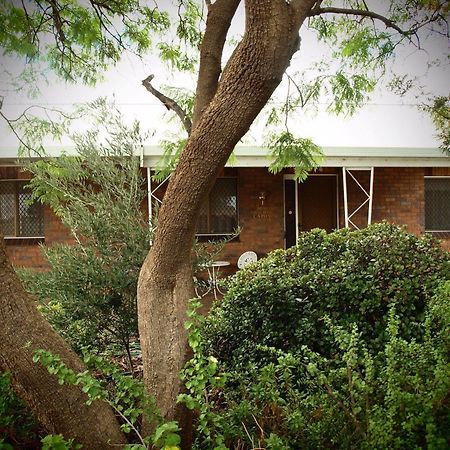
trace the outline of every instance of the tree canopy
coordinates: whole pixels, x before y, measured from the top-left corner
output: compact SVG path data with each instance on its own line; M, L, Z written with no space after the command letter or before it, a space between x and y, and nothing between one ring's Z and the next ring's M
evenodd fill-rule
M118 0L113 2L64 0L60 1L34 1L26 2L1 0L0 15L3 25L0 29L0 42L5 55L21 58L23 70L19 78L9 81L20 87L35 88L39 78L50 70L67 82L93 85L103 80L106 72L130 52L144 61L150 55L157 55L166 65L168 73L197 72L202 56L199 50L206 27L208 11L223 8L222 24L217 20L210 26L218 27L218 38L211 40L211 45L225 47L228 55L242 37L243 29L241 2L204 2L193 0L180 0L145 2ZM397 93L420 89L422 80L415 80L406 73L392 74L390 69L399 49L406 46L423 52L430 51L431 59L436 40L448 35L447 18L449 11L448 2L431 0L393 1L378 2L354 1L316 1L301 29L309 29L308 41L300 46L300 55L315 36L318 52L306 51L310 64L303 63L299 72L295 67L289 68L276 94L276 101L269 101L265 109L265 145L271 150L275 142L282 142L285 152L273 151L274 162L273 170L296 162L299 151L310 157L299 162L314 165L314 155L309 153L312 143L299 133L299 127L289 117L299 110L326 101L330 113L352 114L367 102L377 85L384 79ZM147 90L180 118L184 129L189 131L195 104L193 91L167 86L157 89L152 84L153 73L142 82ZM449 148L441 131L448 126L448 105L438 101L446 98L447 93L428 90L413 100L432 113L444 151ZM169 160L178 158L183 142L171 140L163 142ZM226 61L214 62L214 76L219 76ZM163 84L165 76L157 73L155 83ZM430 59L429 66L447 63ZM4 70L8 71L9 60L5 59ZM226 24L227 18L234 16L234 22ZM306 173L298 171L300 177Z
M304 175L305 163L313 165L318 148L291 126L289 117L293 109L317 102L324 93L329 97L329 110L336 113L351 113L364 103L377 84L387 75L389 65L400 46L407 45L420 50L436 37L448 37L449 2L437 0L392 0L383 2L362 0L207 0L203 2L188 0L146 2L143 6L136 0L43 0L11 2L0 0L0 42L5 52L24 58L26 68L34 66L34 71L25 71L24 77L34 76L47 67L69 82L95 83L108 66L116 63L126 49L145 59L145 52L157 52L172 71L196 71L198 84L193 99L174 91L163 94L152 86L152 78L146 78L147 89L180 117L188 136L184 145L173 145L171 149L181 149L161 207L153 246L142 267L138 287L138 319L146 388L156 397L165 419L178 418L184 430L189 429L188 416L175 401L182 388L179 373L187 358L187 332L184 326L189 298L194 296L191 261L196 222L201 203L230 156L233 149L265 107L269 106L267 124L274 127L272 145L275 152L274 172L287 165L297 167L297 176ZM311 69L285 75L294 54L311 48ZM277 109L268 104L285 76L285 100ZM238 10L245 14L245 22L238 21L239 32L228 41L232 49L230 55L225 45ZM312 30L317 41L303 43L298 32L306 28ZM330 47L327 56L315 50L318 42ZM41 130L54 131L54 122L41 123ZM33 136L41 138L43 134L32 127ZM14 368L14 360L7 365Z

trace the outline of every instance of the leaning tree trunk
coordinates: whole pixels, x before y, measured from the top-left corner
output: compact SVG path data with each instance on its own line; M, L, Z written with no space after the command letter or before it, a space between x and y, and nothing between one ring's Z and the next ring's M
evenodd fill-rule
M243 38L225 68L216 92L195 124L175 171L172 176L159 213L157 230L153 246L143 265L139 279L138 294L139 327L144 364L144 380L150 391L156 396L158 404L166 418L182 418L182 412L176 408L176 396L183 389L178 375L187 357L186 332L183 326L189 298L193 296L192 268L190 256L195 233L197 215L201 204L238 141L247 131L280 82L294 52L298 49L299 41L298 31L315 0L247 0L246 5L246 30Z
M13 387L34 413L39 422L48 433L62 434L66 438L73 438L75 442L83 445L83 449L101 450L113 448L119 444L125 444L126 441L113 412L105 402L96 401L90 407L85 404L87 397L78 386L60 385L56 376L49 374L46 368L32 361L34 352L38 349L45 349L60 357L67 366L77 372L83 372L85 368L82 362L48 323L37 309L35 302L24 289L7 259L3 235L0 235L0 367L12 373Z

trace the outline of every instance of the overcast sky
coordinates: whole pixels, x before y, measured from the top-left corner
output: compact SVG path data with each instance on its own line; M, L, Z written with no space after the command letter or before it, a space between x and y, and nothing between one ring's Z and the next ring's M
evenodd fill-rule
M9 117L18 116L29 104L39 104L69 110L73 104L95 99L99 96L113 97L127 120L138 119L144 128L150 131L149 143L157 143L160 138L175 132L178 128L168 123L164 107L146 91L140 82L151 73L155 74L154 86L165 84L195 88L195 76L175 76L150 55L142 61L127 54L123 60L106 74L105 81L93 88L62 83L49 76L49 84L40 82L41 95L37 98L30 100L25 92L8 92L7 81L3 70L18 74L23 66L23 61L2 57L0 61L2 65L0 91L5 96L3 110ZM299 111L291 121L291 128L303 137L309 137L321 146L382 147L436 147L435 130L428 116L417 110L417 101L412 98L401 99L384 90L378 90L368 104L353 117L336 117L325 112L326 104L319 105L318 113ZM411 48L403 50L396 58L396 68L411 75L417 75L431 91L447 95L450 87L448 66L426 70L427 63L437 57L444 61L448 60L449 50L448 43L443 39L428 46L428 52L414 52ZM326 49L318 47L314 37L306 32L302 32L302 45L292 62L290 71L305 67L315 57ZM261 145L262 125L260 120L250 131L243 143ZM0 149L17 145L17 141L2 122ZM238 34L243 17L242 10L232 30Z

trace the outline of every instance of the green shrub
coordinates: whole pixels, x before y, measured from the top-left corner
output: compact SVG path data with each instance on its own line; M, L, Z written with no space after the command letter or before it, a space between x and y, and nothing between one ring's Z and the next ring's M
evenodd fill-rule
M421 339L421 322L426 304L440 279L450 279L450 254L440 248L439 243L426 236L418 238L393 225L382 223L357 231L340 230L330 234L318 229L302 234L297 246L288 250L276 250L267 257L237 273L228 283L228 290L222 302L215 304L202 330L207 351L218 358L229 369L246 367L249 362L260 366L275 360L267 347L293 352L305 345L325 357L330 357L337 349L336 344L327 332L323 316L328 315L334 324L346 327L355 322L368 349L381 350L386 342L386 327L389 308L394 301L400 319L399 332L400 337Z
M178 423L174 421L165 422L157 408L155 398L149 395L146 391L143 381L123 373L121 369L104 358L88 354L84 354L84 362L88 370L76 373L65 365L59 356L45 350L41 349L36 351L33 357L33 361L41 364L47 368L48 372L57 377L60 384L79 385L87 397L86 404L90 405L97 400L105 401L114 411L121 424L122 431L127 434L129 443L122 448L126 450L141 450L162 448L166 449L179 450L180 437ZM66 440L63 435L48 435L42 441L44 450L75 450L82 447L70 439ZM145 436L143 428L145 422L152 431L151 435Z
M131 370L130 342L137 339L137 282L140 269L150 247L152 232L142 206L147 194L146 185L141 173L139 158L133 154L142 141L138 125L124 126L117 112L107 110L109 106L100 103L92 109L99 117L92 131L72 137L76 148L77 156L64 155L58 158L41 159L26 167L33 175L30 185L34 199L50 206L70 232L74 242L42 247L50 267L48 271L38 272L28 270L19 272L28 290L38 298L42 312L51 323L77 351L86 346L100 351L113 345L128 355Z
M154 228L149 225L144 205L147 195L147 188L136 152L142 142L138 124L127 126L123 124L120 114L99 99L88 108L93 125L93 131L72 136L77 156L62 155L58 158L42 158L26 167L34 175L29 184L34 199L49 206L71 233L72 243L43 245L42 250L49 264L49 271L22 270L18 271L28 291L37 297L42 313L78 353L88 346L93 351L109 351L121 356L126 353L129 369L133 372L132 347L138 346L137 313L137 283L140 270L150 248ZM197 243L194 271L201 271L221 251L228 238L217 242Z
M275 362L259 367L250 364L245 371L220 374L220 362L215 361L214 371L207 374L204 362L208 360L198 330L194 327L194 360L189 363L190 377L186 384L190 392L182 399L188 404L201 410L196 449L215 448L246 449L259 448L284 450L329 448L336 449L447 449L450 439L450 281L440 286L435 297L431 299L417 328L422 340L405 339L400 336L401 323L395 302L390 305L384 330L384 345L378 351L366 344L356 324L341 327L328 317L324 319L325 332L336 349L332 357L325 357L303 345L294 352L271 351L276 355ZM226 380L225 387L221 389L215 379ZM203 392L198 392L198 386L202 386Z

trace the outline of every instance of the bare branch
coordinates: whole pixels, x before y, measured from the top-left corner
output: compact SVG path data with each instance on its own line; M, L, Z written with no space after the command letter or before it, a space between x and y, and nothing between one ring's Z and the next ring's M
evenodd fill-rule
M143 86L153 95L159 100L160 100L167 109L175 112L178 116L182 122L185 129L189 135L191 134L192 126L191 120L187 114L179 104L174 100L168 97L153 87L151 83L155 75L152 74L142 81Z
M409 36L414 32L410 31L406 31L402 29L394 22L386 17L382 15L369 10L357 9L352 9L333 7L315 7L310 11L309 17L318 16L322 14L328 14L326 13L334 14L353 15L362 17L366 17L378 20L384 23L386 27L391 28L395 30L399 33L405 36Z
M18 133L12 124L13 121L12 121L5 116L1 110L0 111L0 116L4 119L8 126L16 137L21 145L25 148L30 152L34 152L36 150L33 148L29 145L24 140Z

